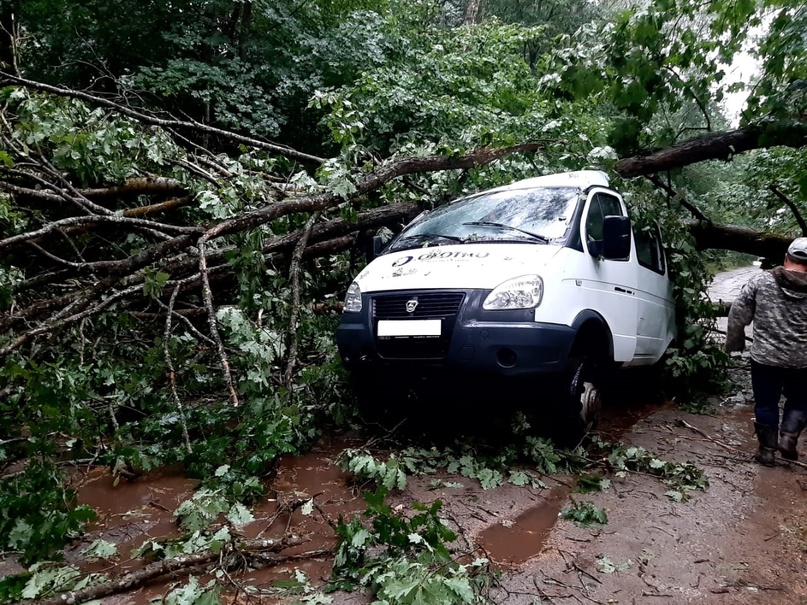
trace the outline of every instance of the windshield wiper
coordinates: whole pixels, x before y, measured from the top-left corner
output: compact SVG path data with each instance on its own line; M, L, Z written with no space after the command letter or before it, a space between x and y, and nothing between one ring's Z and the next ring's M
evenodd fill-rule
M452 242L463 243L467 240L457 236L434 233L421 233L402 237L402 238L398 240L390 247L390 251L406 249L408 244L419 245L414 242L428 243L433 241L446 240Z
M496 227L521 233L544 243L548 243L550 240L545 236L528 231L502 223L483 221L462 222L462 225L475 226L483 226Z

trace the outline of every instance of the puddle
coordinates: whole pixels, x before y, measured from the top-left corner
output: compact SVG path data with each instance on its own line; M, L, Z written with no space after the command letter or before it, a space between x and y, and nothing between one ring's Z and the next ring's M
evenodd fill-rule
M491 559L499 563L514 564L522 563L539 554L542 550L545 542L556 523L560 512L567 500L569 488L565 486L559 486L550 490L546 495L546 499L537 505L530 508L513 520L491 526L481 532L478 537L480 544L485 548Z
M360 490L354 489L334 461L337 455L352 444L336 441L323 443L309 454L281 459L274 479L267 487L266 494L252 509L255 520L237 530L245 538L279 538L288 532L303 537L304 542L281 552L283 556L301 555L301 558L258 570L232 573L235 581L261 589L271 588L277 581L290 579L296 567L305 572L314 584L321 584L330 577L332 561L328 556L310 557L305 553L332 548L336 543L335 533L323 516L334 522L341 516L347 518L364 510L366 506ZM116 486L108 468L95 467L85 472L76 472L72 481L79 503L93 506L98 518L87 526L83 539L65 549L65 559L86 571L100 571L120 575L142 568L148 561L131 558L131 551L149 539L179 538L181 534L173 513L181 502L191 497L199 481L185 477L178 466L159 469L132 481L122 480ZM149 583L138 591L108 599L109 603L147 604L150 599L166 593L171 581ZM115 562L86 562L80 552L98 538L117 544L119 556ZM300 502L313 497L321 509L304 516Z

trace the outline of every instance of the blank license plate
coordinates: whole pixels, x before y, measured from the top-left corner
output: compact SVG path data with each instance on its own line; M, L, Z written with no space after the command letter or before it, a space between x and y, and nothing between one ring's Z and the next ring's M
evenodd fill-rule
M441 333L441 320L438 319L434 320L411 320L401 321L379 320L377 335L382 338L389 337L439 337Z

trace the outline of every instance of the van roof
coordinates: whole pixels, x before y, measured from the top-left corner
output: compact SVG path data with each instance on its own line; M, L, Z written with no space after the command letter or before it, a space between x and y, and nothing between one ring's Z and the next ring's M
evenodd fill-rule
M505 186L499 187L491 191L502 191L540 187L574 187L584 190L594 186L609 187L609 179L605 172L594 170L583 170L552 174L520 180Z

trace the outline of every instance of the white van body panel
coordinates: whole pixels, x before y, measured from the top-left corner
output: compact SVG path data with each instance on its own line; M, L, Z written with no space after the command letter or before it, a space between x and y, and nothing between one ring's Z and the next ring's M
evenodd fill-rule
M676 336L673 329L675 325L675 307L673 301L673 286L666 274L660 274L639 265L639 276L637 292L638 311L636 348L634 365L645 365L655 363L664 352L669 344Z
M544 299L535 312L536 321L561 324L570 326L582 310L594 310L603 317L611 330L614 349L614 362L627 363L632 361L636 345L635 314L638 307L635 296L629 293L629 289L622 286L623 292L618 292L615 288L621 287L619 281L623 276L624 271L619 271L604 262L589 255L570 248L564 248L555 258L550 271L545 271L544 282Z
M355 278L362 292L372 292L417 289L444 288L460 288L493 289L507 279L528 274L543 274L547 265L562 249L558 246L527 243L519 244L497 243L449 245L408 250L386 254L375 259Z

